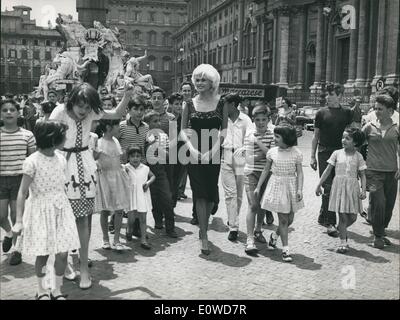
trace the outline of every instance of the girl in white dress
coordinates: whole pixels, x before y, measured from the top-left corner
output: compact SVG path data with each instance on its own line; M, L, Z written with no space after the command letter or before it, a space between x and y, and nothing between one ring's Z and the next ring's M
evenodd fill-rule
M146 216L152 209L151 196L149 186L156 180L155 176L146 165L140 162L142 157L142 151L140 147L135 146L127 149L127 156L129 163L125 165L126 172L128 173L131 186L130 208L128 214L133 215L133 222L137 217L140 221L141 239L141 247L147 250L151 249L150 245L147 241L146 232L147 227Z
M341 243L336 252L343 254L347 252L349 248L347 242L347 228L355 222L358 214L363 212L362 200L366 198L366 175L365 171L367 167L362 155L358 152L356 148L361 146L365 140L364 135L360 129L356 128L349 128L344 131L342 139L343 149L334 151L328 161L328 165L324 172L316 189L316 195L320 196L322 193L321 187L333 169L335 169L335 176L332 185L329 201L329 211L336 212L339 216L339 222L338 229ZM358 174L361 178L362 192L360 192L360 187L358 179Z
M296 129L291 126L276 126L274 129L275 147L270 149L267 154L267 161L264 169L254 193L258 198L262 186L271 169L272 173L261 201L261 208L278 213L279 221L279 226L277 232L273 232L270 237L269 245L275 249L277 240L280 235L283 246L282 259L286 262L291 262L292 258L290 254L288 243L288 227L292 224L294 217L294 213L304 207L303 198L303 178L302 161L303 157L299 149L295 146L297 142Z
M89 148L90 133L93 121L104 119L121 119L125 111L134 88L130 84L125 84L123 97L116 109L103 111L98 93L89 83L82 83L73 88L69 94L67 103L56 107L53 111L50 117L51 120L57 120L66 123L68 126L65 145L63 149L65 157L67 161L67 173L68 180L67 195L72 207L75 217L81 244L81 248L79 253L80 259L80 280L79 287L82 289L89 289L92 285L92 281L90 276L88 259L89 243L91 228L91 218L94 207L94 200L96 192L96 164L92 152Z
M100 221L103 234L103 249L111 249L108 233L108 217L111 211L115 213L114 220L114 226L115 230L113 248L119 252L123 252L123 247L119 240L120 236L120 231L122 223L123 211L127 211L129 208L130 187L127 175L120 163L120 158L122 154L122 150L118 141L115 137L119 132L119 120L99 120L99 132L103 132L103 136L98 141L95 153L96 162L98 170L98 180L96 186L95 211L101 213Z
M17 218L13 231L17 236L23 230L24 234L23 241L23 253L36 256L35 269L38 287L36 298L41 300L58 299L65 300L66 296L61 294L60 290L67 262L68 251L80 248L80 244L74 215L65 190L67 185L66 168L66 160L58 150L64 144L66 137L67 125L51 121L46 122L42 121L36 124L34 132L37 144L38 150L26 159L23 165L23 176L17 199ZM54 265L56 277L54 290L49 294L44 287L44 279L45 275L42 270L46 265L49 255L55 255L55 261ZM29 198L26 199L29 191Z

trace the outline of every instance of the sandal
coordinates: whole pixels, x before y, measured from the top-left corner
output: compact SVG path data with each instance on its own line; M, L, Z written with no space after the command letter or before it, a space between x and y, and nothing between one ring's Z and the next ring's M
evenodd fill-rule
M108 241L104 241L102 247L102 249L106 250L110 250L111 248L110 242Z
M50 294L48 293L44 293L40 295L39 296L36 292L35 299L36 300L51 300L51 292Z
M66 294L61 294L54 296L53 295L51 292L50 295L51 300L67 300L66 298L69 296Z
M121 243L117 243L113 245L114 249L119 253L122 253L124 249L123 245Z
M346 246L341 246L343 245L339 246L337 250L335 251L338 253L344 254L348 252L348 247Z
M141 245L141 249L142 248L146 250L150 250L151 248L150 244L148 243L141 243L140 247Z
M80 282L79 287L79 288L83 290L86 290L91 288L92 286L92 280L90 276L89 278L90 284L87 286L82 286Z

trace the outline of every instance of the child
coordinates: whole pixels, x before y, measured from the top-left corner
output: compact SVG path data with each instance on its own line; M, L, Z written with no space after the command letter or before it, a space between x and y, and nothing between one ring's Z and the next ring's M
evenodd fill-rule
M39 150L27 158L23 165L23 176L17 199L17 221L12 231L18 236L23 229L24 234L23 241L23 250L24 254L36 255L35 270L37 278L38 290L36 296L36 300L65 300L66 296L61 294L60 288L67 263L68 250L78 249L80 245L78 234L73 212L65 190L67 178L66 173L66 161L60 152L55 149L62 147L66 139L67 125L52 121L45 122L41 121L36 124L35 131L35 136ZM55 261L54 265L56 277L55 289L49 293L43 288L45 274L41 271L46 265L49 255L55 254ZM26 200L29 191L29 198Z
M32 132L18 126L18 120L20 107L18 103L11 99L2 100L0 107L1 117L3 124L0 128L0 225L6 232L2 245L2 249L4 253L8 252L12 246L12 234L8 216L9 210L12 224L15 224L16 216L16 203L18 192L22 178L23 173L22 168L23 163L26 158L35 151L36 145L35 139ZM22 257L17 245L9 260L10 265L17 265L21 263Z
M127 150L127 155L129 163L125 165L126 172L128 173L131 186L130 202L130 206L128 215L132 215L134 220L138 218L140 222L141 238L141 246L143 249L150 250L152 246L147 242L146 231L147 227L146 218L147 213L152 210L151 196L150 195L149 187L155 180L155 176L146 165L141 163L142 151L140 147L134 146Z
M297 147L293 147L297 144L296 129L291 126L276 126L274 129L275 143L275 147L269 150L267 154L267 161L264 169L256 188L254 192L257 198L260 194L260 190L271 169L272 174L269 180L264 194L261 201L261 208L267 210L273 211L278 213L279 221L278 231L271 234L269 244L271 247L276 248L277 240L280 235L283 246L282 259L286 262L291 262L292 258L290 254L288 243L288 227L292 224L295 212L304 207L303 198L303 177L302 162L303 156Z
M266 163L266 155L273 143L274 137L273 133L268 127L270 110L265 105L259 105L254 108L252 113L254 118L255 129L253 128L247 130L244 143L246 163L244 167L244 183L249 204L246 218L247 230L247 243L244 251L249 254L253 254L258 251L254 244L254 240L266 244L266 240L262 234L262 227L265 211L261 210L259 200L254 195L254 191L256 187ZM261 193L265 190L266 182L262 186ZM255 226L255 219L257 216L257 223Z
M165 218L165 223L166 235L173 238L177 238L178 236L175 231L175 226L172 196L168 179L166 167L169 144L168 136L160 129L160 117L158 113L154 111L151 111L145 115L144 120L149 126L150 130L146 139L147 145L146 152L146 156L150 169L156 175L156 182L151 187L151 195L153 210L153 215L156 229L163 229L163 215Z
M355 149L364 143L364 135L359 128L349 128L344 131L342 139L343 149L334 151L328 161L328 165L324 172L316 189L316 195L319 196L322 194L321 186L330 174L333 168L335 171L335 175L330 193L329 210L335 212L339 215L339 227L340 245L337 250L338 253L345 253L348 251L347 236L347 228L355 222L358 214L362 212L362 200L366 198L366 176L365 171L367 167L361 154ZM360 187L357 179L359 171L360 174L362 187L362 191L360 194Z
M98 93L89 83L82 83L73 88L68 97L68 101L66 105L60 105L55 108L51 114L50 119L58 120L67 124L68 128L66 135L65 147L63 149L67 162L67 167L69 182L67 190L67 194L74 212L81 242L80 257L80 282L79 287L82 289L89 289L92 283L89 271L88 253L91 228L91 216L94 206L94 199L96 192L95 183L97 182L95 178L96 174L96 164L92 152L88 147L90 136L90 132L93 121L102 119L120 119L122 116L130 99L132 91L130 86L126 84L124 88L125 94L119 105L113 110L108 110L104 112L101 107Z
M102 102L102 106L104 110L110 110L114 109L117 105L117 103L115 99L112 95L107 95L101 98Z
M129 209L129 187L128 178L121 166L120 161L120 157L122 153L121 147L118 141L115 137L119 131L119 120L109 120L101 119L98 128L104 135L98 140L97 149L95 152L95 157L98 170L98 182L96 186L95 209L96 212L101 212L101 216L100 221L103 234L103 244L102 248L107 250L111 248L108 233L108 218L110 211L115 212L114 219L114 240L113 247L119 252L123 252L123 247L119 239L123 215L123 210Z

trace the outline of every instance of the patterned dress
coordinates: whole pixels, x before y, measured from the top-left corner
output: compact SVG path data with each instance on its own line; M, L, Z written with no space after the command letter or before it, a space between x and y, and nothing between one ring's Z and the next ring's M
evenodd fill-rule
M60 152L56 151L55 155L51 157L45 155L37 151L27 158L23 165L23 173L34 179L29 188L29 196L25 204L25 208L23 218L23 254L38 256L42 256L60 253L80 248L80 243L75 220L73 212L65 191L66 183L66 161Z
M335 176L332 185L329 201L329 211L340 213L348 213L357 214L363 212L362 200L359 198L360 194L360 185L357 177L359 171L368 169L367 168L366 164L361 154L357 151L352 155L347 155L343 149L341 149L333 152L333 153L327 162L335 167Z
M128 210L129 206L130 188L128 177L120 163L120 157L122 154L122 149L117 139L113 137L111 141L101 138L98 141L97 152L99 153L99 157L97 161L100 169L98 172L98 182L96 186L95 209L96 212L105 211Z
M271 170L272 174L269 180L261 201L261 208L267 210L280 213L286 213L295 212L303 208L304 206L303 200L297 202L297 187L296 164L302 164L303 156L297 147L290 147L286 149L282 149L278 147L274 147L269 150L267 154L267 160L272 161Z
M192 101L187 102L189 110L189 128L195 131L198 138L197 145L191 137L191 141L194 147L202 153L211 150L213 145L212 143L216 141L219 143L218 134L222 126L223 114L222 116L223 104L221 99L215 110L207 112L202 112L196 111ZM190 183L194 199L206 199L210 202L218 202L218 182L220 170L220 163L219 159L213 159L213 163L208 163L188 164L188 172L190 179ZM202 130L209 130L213 133L208 140L202 139Z
M64 152L67 162L67 175L68 179L67 194L74 212L76 218L84 217L93 213L94 204L94 200L96 192L96 173L97 167L91 150L88 149L92 122L102 118L103 113L97 114L92 110L87 117L80 121L74 120L68 114L65 105L59 105L53 111L49 119L63 122L69 126L66 135L66 141L64 146L64 150L76 150L74 151Z

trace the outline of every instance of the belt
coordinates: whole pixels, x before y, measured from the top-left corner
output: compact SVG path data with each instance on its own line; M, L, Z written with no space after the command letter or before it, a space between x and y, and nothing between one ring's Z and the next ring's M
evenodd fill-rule
M67 152L66 160L68 161L72 153L80 153L80 152L88 150L89 148L87 145L86 147L82 147L80 148L76 147L72 148L63 148L63 151Z

